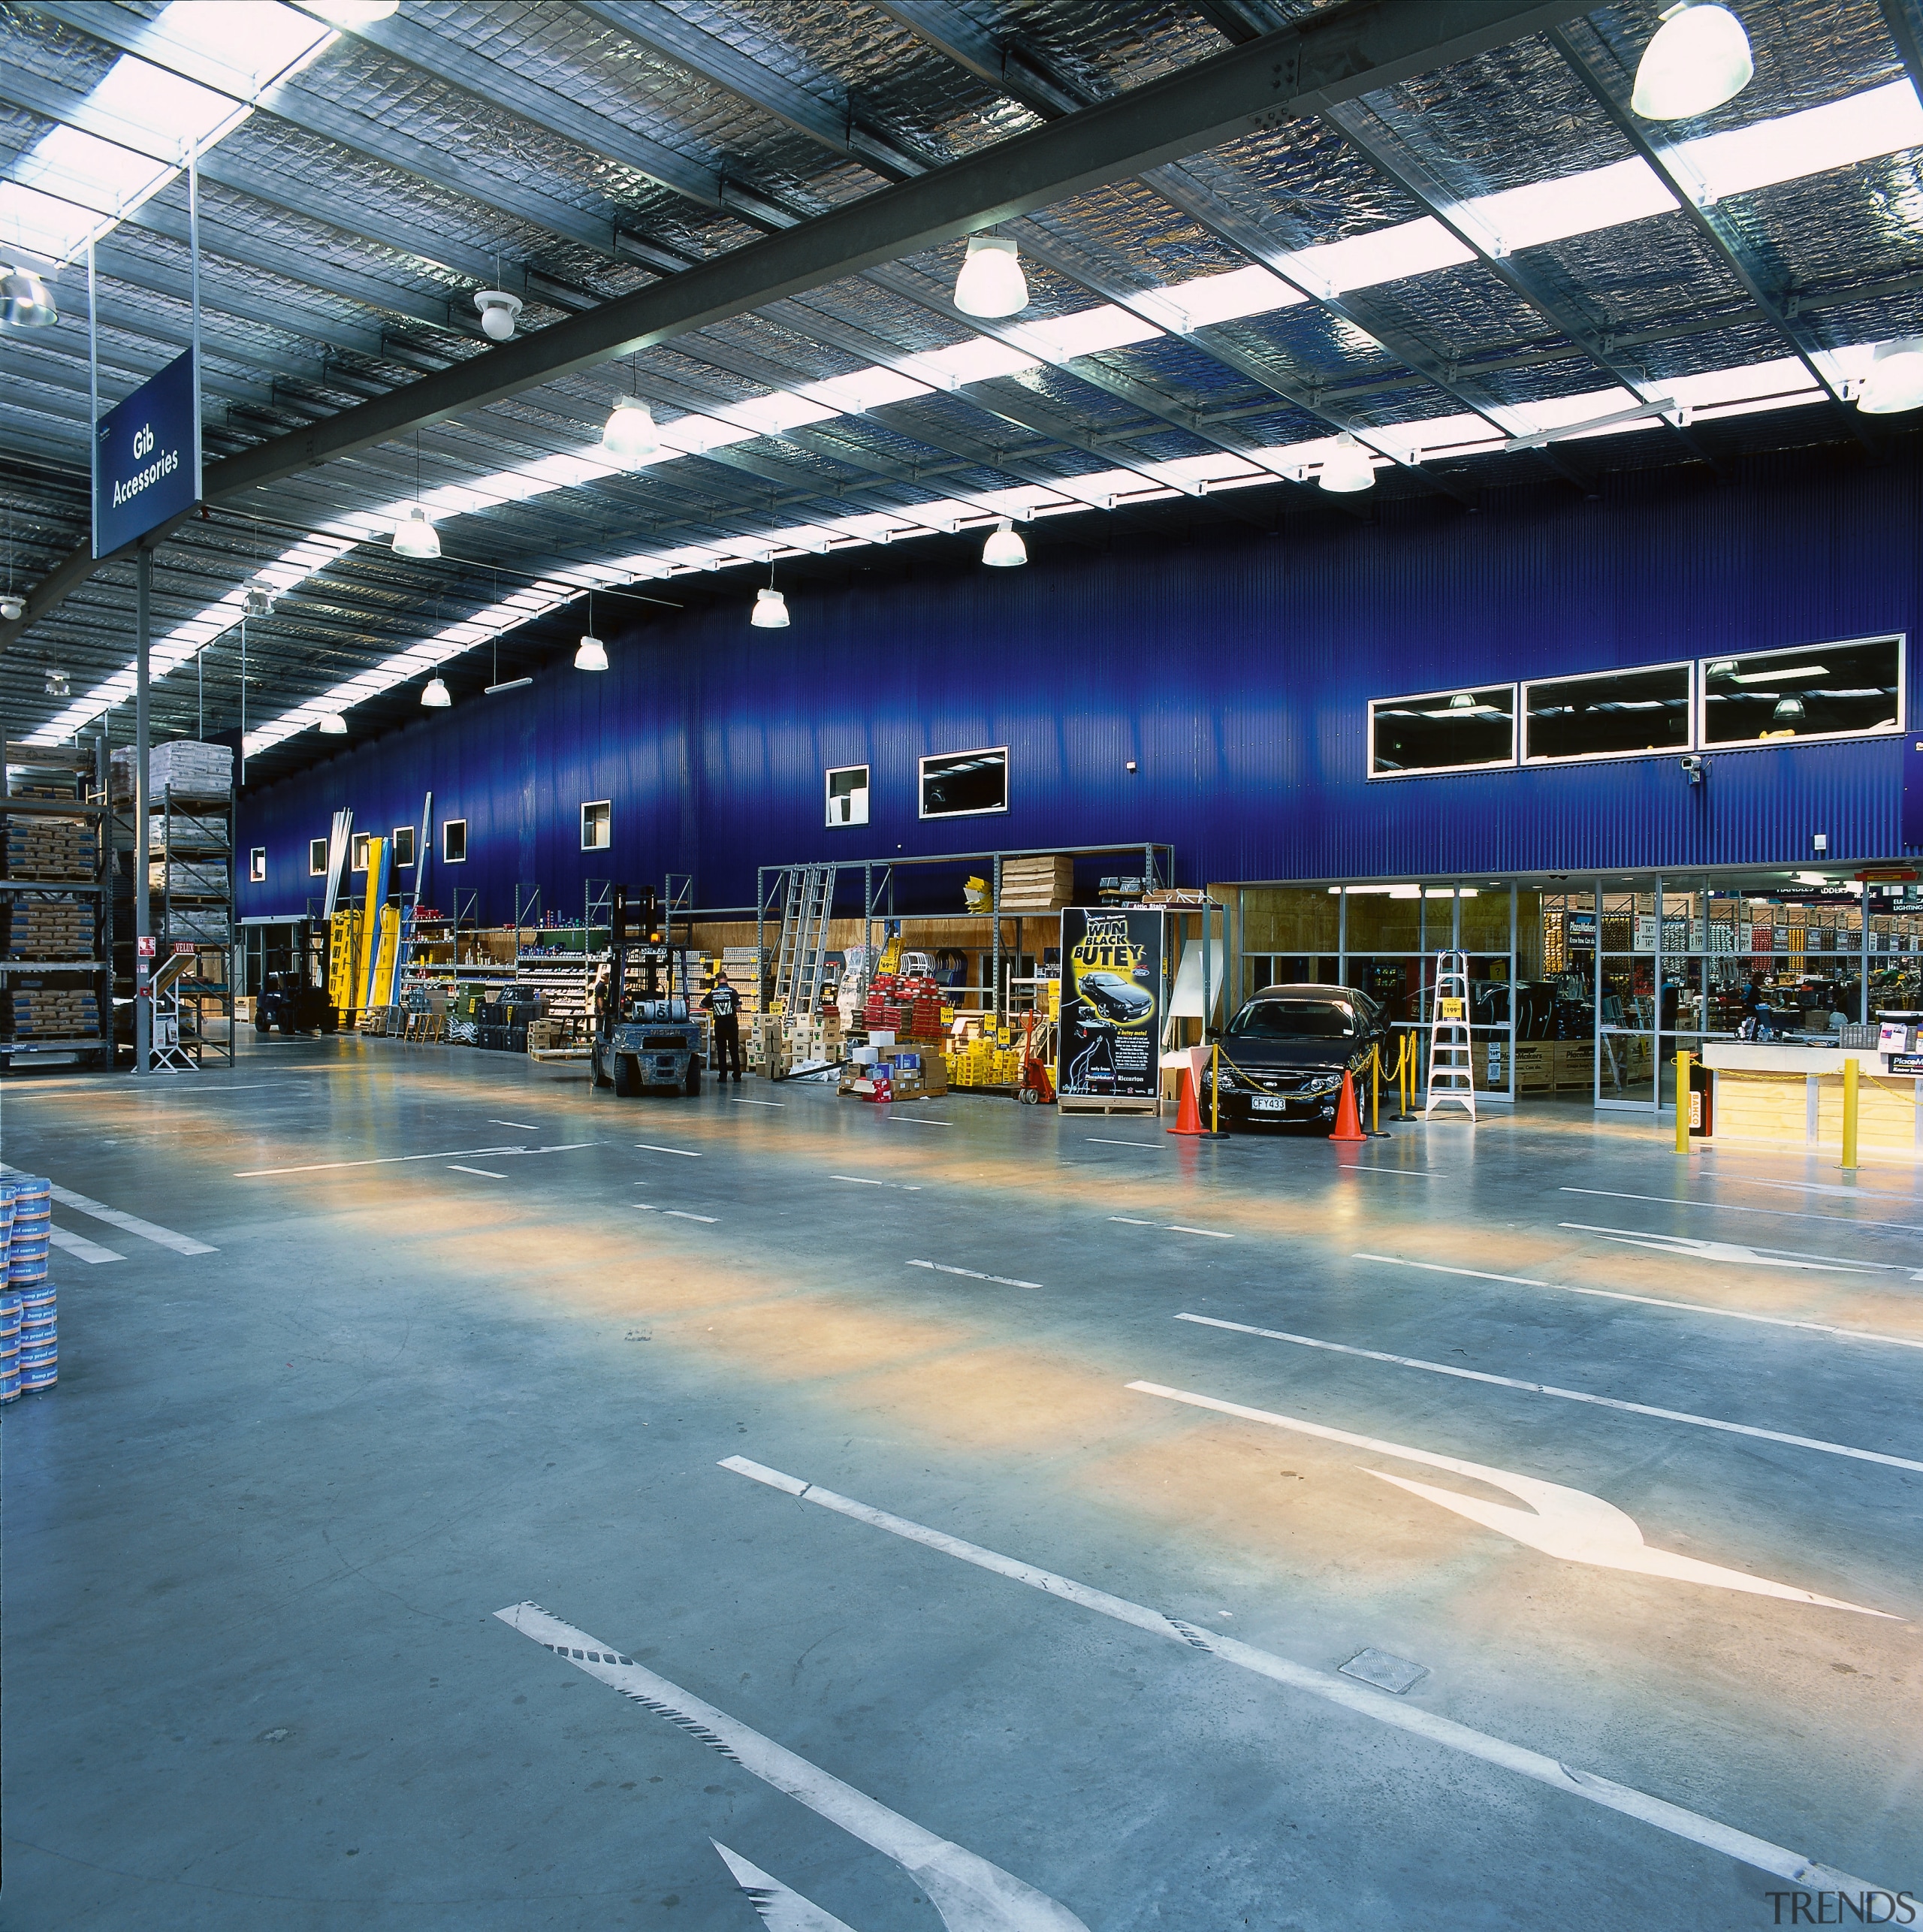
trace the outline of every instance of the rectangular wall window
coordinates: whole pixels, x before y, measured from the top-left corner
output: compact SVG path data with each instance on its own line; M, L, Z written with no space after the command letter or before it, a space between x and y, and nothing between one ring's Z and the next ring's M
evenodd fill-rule
M309 841L309 876L315 877L325 877L328 869L329 842L324 838Z
M1542 762L1685 750L1690 745L1691 666L1686 663L1530 682L1523 686L1523 762Z
M356 833L352 835L350 850L350 870L355 871L364 871L368 869L369 862L370 834Z
M1485 768L1512 764L1516 760L1515 685L1463 688L1414 696L1373 700L1369 705L1369 775L1372 778Z
M415 863L416 829L410 825L394 828L392 832L394 863L397 868L412 868Z
M868 823L869 767L863 766L829 769L826 774L826 824L830 827L866 826Z
M1903 714L1903 638L1896 635L1702 660L1700 742L1704 748L1897 732Z
M267 875L267 854L265 847L255 847L250 850L249 861L249 877L251 883L264 883Z
M608 801L584 802L581 808L581 847L583 850L606 850L611 844L611 807Z
M442 862L449 864L463 862L466 858L466 826L464 819L445 820L442 824Z
M925 819L1001 812L1008 810L1007 750L1003 747L923 758L920 762L920 816Z

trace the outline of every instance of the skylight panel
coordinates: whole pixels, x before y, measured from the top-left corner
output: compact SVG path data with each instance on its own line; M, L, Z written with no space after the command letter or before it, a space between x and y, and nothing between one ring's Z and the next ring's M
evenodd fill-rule
M930 393L930 385L892 369L871 367L828 380L801 385L796 393L801 397L822 404L835 412L853 414Z
M1090 355L1157 338L1163 333L1157 327L1115 304L1102 304L1085 310L1018 326L1010 332L1018 340L1040 351L1049 359L1062 360Z
M1021 373L1041 366L1037 358L985 337L977 337L939 350L924 352L905 359L907 368L926 376L931 387L946 390L968 384Z
M246 118L252 110L222 94L141 58L125 55L116 61L88 96L89 106L151 138L165 152L171 150L183 162L188 144L196 141L203 147L210 146Z
M1474 255L1432 218L1426 216L1348 239L1296 252L1288 257L1291 273L1299 268L1311 288L1324 288L1335 293L1389 282L1474 261Z
M104 225L91 211L14 181L0 183L0 241L62 263L85 246L88 237Z
M1909 80L1903 79L1848 98L1680 143L1680 157L1701 179L1713 199L1824 172L1923 144L1923 108Z
M1299 304L1307 299L1302 293L1262 267L1253 265L1241 270L1200 277L1159 291L1164 300L1180 312L1190 328L1200 328Z
M113 214L145 198L172 175L173 169L142 154L71 128L60 126L50 130L18 164L14 178L22 184L101 213Z
M1674 210L1679 205L1672 192L1640 156L1632 156L1611 166L1472 198L1464 204L1464 212L1493 236L1507 253Z
M213 63L232 76L236 90L244 98L314 57L337 37L332 29L312 17L272 0L173 0L155 20L149 51L158 58L171 46L202 62Z
M829 419L841 412L838 408L798 394L779 392L727 405L713 412L720 419L759 435L777 436L791 428Z

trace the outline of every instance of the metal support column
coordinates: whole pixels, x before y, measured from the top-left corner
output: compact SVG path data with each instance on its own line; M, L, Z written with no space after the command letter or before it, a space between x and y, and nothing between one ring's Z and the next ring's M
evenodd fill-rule
M134 938L134 1072L140 1076L151 1072L152 1028L149 991L152 932L149 880L149 708L152 551L143 544L136 554L136 701L133 753L134 832L133 842Z

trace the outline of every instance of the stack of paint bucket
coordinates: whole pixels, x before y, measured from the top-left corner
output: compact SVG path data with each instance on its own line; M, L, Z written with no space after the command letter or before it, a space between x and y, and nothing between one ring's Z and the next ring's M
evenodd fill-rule
M20 1393L53 1387L57 1378L56 1292L50 1273L51 1194L50 1182L42 1178L23 1177L11 1183L13 1215L7 1250L6 1303L18 1297L20 1306L17 1384ZM0 1302L0 1331L4 1331L5 1302Z

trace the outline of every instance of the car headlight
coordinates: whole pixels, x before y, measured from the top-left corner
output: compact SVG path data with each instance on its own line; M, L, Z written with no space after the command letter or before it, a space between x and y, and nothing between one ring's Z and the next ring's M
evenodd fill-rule
M1342 1085L1342 1076L1339 1074L1326 1074L1316 1076L1304 1082L1301 1091L1306 1094L1318 1097L1338 1091Z

